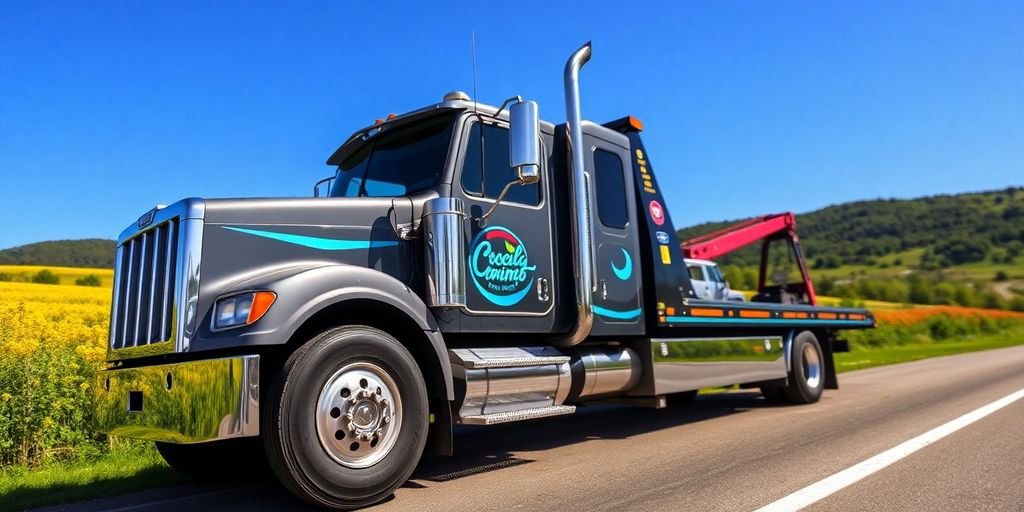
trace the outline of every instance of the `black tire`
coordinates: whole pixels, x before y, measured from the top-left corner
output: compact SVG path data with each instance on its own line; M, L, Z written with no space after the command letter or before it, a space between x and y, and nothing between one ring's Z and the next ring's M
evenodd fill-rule
M156 448L164 460L179 473L199 481L237 481L270 474L262 446L258 438L253 437L194 444L179 444L156 442Z
M429 411L424 378L412 354L393 337L382 331L367 326L347 326L326 331L303 344L287 360L268 391L262 432L268 459L275 474L288 490L303 500L314 505L339 509L350 509L369 505L385 499L407 480L418 463L425 447ZM355 450L346 455L336 445L329 454L330 441L321 441L319 422L325 420L321 398L335 400L336 393L329 392L353 365L373 368L385 372L396 392L391 403L395 413L390 427L398 429L384 431L380 438L383 447L389 434L395 436L389 449L381 452L383 458L366 467L350 467L336 457L357 455L377 449L378 441L366 442L351 432L346 436L343 430L352 426L345 416L335 416L337 407L331 409L331 418L338 418L339 444L346 447L351 440ZM358 396L346 393L347 387L339 394L343 397ZM376 416L385 417L384 405ZM364 378L359 385L367 389ZM371 383L370 390L378 387Z
M782 387L777 385L770 386L761 386L760 389L761 393L766 401L773 403L783 403L789 400L788 399L785 394Z
M826 366L822 349L815 335L809 331L803 331L794 338L790 355L791 369L789 373L787 386L784 388L784 392L789 401L796 404L807 404L817 402L824 391Z

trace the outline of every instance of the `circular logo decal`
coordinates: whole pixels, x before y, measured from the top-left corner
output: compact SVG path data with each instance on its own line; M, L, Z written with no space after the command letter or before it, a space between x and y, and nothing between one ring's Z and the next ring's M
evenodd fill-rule
M492 226L481 231L473 240L469 260L470 273L474 284L483 297L493 304L504 307L512 306L520 302L531 289L532 276L537 267L530 264L526 246L513 232L501 226Z
M650 215L655 224L659 226L663 225L665 221L664 215L664 211L662 207L658 201L652 200L649 204L649 209Z

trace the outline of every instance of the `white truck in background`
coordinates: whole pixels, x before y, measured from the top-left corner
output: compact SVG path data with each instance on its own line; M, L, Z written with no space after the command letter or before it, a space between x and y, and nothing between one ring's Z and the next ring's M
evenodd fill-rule
M685 258L685 263L695 292L699 298L713 300L745 301L744 295L737 291L731 290L729 283L715 262L708 260Z

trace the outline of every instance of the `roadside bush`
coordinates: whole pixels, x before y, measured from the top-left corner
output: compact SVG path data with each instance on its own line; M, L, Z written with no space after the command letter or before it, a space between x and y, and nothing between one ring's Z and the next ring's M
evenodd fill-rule
M109 290L63 286L41 286L25 283L5 283L0 289L0 469L10 465L30 466L96 452L104 447L103 438L94 432L91 425L91 385L93 373L102 363L105 353L109 307Z
M76 279L75 284L78 286L85 286L98 287L102 285L100 278L94 274L89 274L80 278Z
M60 281L59 277L48 269L43 269L38 272L32 276L31 281L32 283L41 284L45 284L58 285Z
M854 345L872 348L916 344L939 343L975 335L992 334L1012 330L1024 330L1024 315L1012 312L956 307L912 307L904 309L874 311L878 327L871 330L845 332L842 337Z

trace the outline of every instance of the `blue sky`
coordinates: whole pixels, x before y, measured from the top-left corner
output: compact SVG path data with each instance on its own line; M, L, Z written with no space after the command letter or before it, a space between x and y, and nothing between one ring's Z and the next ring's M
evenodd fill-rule
M566 57L584 41L594 40L594 56L581 78L584 117L601 122L632 113L644 120L646 145L676 226L785 210L804 212L837 202L1000 188L1024 184L1024 4L1018 0L974 2L911 1L805 2L672 2L631 7L632 1L603 4L448 2L441 8L385 2L63 2L7 2L0 17L0 248L53 238L114 237L148 208L184 197L305 196L314 181L331 173L323 161L350 132L382 116L433 103L451 89L473 90L470 32L476 30L479 100L493 104L515 94L539 101L542 116L557 123L564 119L561 73Z

